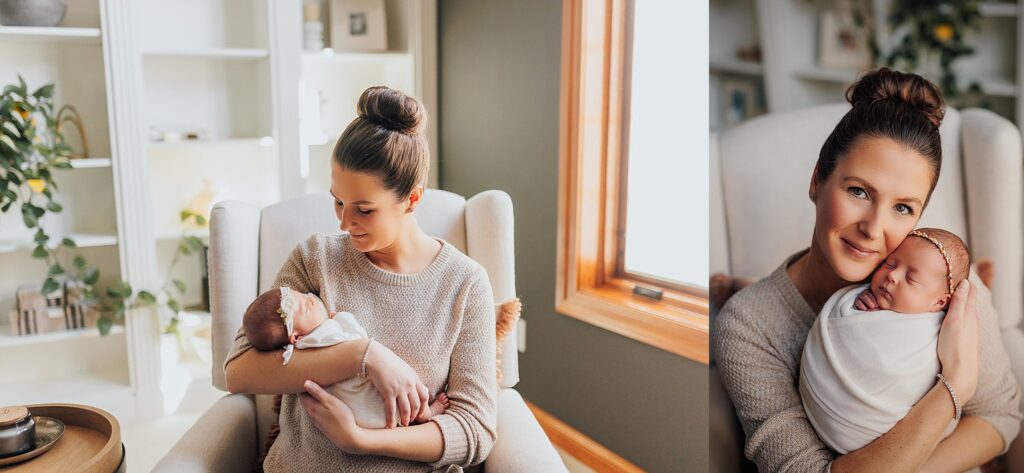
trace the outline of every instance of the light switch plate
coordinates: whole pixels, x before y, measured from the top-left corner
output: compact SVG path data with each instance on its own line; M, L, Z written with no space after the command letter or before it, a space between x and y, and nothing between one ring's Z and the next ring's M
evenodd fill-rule
M518 352L523 353L526 351L526 319L520 318L517 322L517 348Z

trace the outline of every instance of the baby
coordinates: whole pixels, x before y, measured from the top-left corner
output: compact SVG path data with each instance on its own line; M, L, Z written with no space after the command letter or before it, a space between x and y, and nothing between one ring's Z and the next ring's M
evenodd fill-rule
M350 312L341 312L330 315L323 301L313 294L301 294L284 286L263 293L247 308L243 320L243 328L246 336L255 349L266 351L284 348L283 365L288 363L295 348L300 349L329 346L348 341L368 338L367 333ZM325 388L343 401L352 409L357 425L366 428L384 428L386 424L384 401L368 378L357 376ZM424 423L434 416L444 413L449 404L446 394L440 393L430 405L429 413L417 416L414 422Z
M966 246L959 237L945 230L927 228L913 231L873 274L869 284L850 286L834 293L823 308L808 334L801 362L799 389L807 417L822 440L832 449L841 454L857 450L889 431L936 383L940 367L936 351L939 330L956 284L969 276L970 257ZM955 420L947 427L947 436L955 427Z

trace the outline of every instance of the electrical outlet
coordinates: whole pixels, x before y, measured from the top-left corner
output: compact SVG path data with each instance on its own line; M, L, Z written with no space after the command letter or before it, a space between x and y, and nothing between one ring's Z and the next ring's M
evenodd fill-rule
M523 353L526 351L526 320L521 318L517 322L517 348L518 352Z

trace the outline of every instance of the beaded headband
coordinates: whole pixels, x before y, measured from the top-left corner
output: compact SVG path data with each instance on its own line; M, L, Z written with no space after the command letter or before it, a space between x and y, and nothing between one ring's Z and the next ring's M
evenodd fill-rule
M932 243L940 252L945 261L947 272L947 277L949 294L953 294L954 290L950 258L942 243L933 237L922 231L918 230L913 230L909 235L923 238Z

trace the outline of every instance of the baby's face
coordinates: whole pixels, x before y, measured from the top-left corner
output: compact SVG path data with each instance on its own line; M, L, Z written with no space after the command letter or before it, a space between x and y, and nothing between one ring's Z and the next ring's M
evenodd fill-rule
M294 333L289 335L293 337L307 335L329 318L327 309L324 303L317 297L311 294L301 294L296 291L289 289L298 306L294 314L293 323L293 329Z
M880 309L904 313L920 313L941 311L949 300L946 263L939 250L927 240L914 236L908 236L896 250L888 256L871 278L870 289L875 297Z

